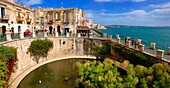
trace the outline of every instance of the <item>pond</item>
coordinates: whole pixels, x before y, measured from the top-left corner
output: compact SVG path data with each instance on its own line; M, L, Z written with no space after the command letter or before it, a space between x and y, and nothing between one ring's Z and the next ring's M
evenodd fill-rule
M76 79L78 76L76 64L76 62L80 62L83 63L85 59L65 59L67 60L54 61L56 62L49 63L42 66L36 69L26 76L20 83L17 88L75 88L76 85L75 84Z

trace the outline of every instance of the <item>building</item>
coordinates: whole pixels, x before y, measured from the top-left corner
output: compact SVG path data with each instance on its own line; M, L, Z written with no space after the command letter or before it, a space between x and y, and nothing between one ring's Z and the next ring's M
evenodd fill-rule
M31 8L24 6L15 3L14 0L1 0L0 3L0 22L1 32L4 33L5 33L8 28L10 28L12 31L16 32L21 31L25 31L20 29L28 29L29 25L30 27L33 22L34 14L33 15L33 10Z
M85 19L84 21L84 25L90 27L88 28L92 28L93 22L91 19Z
M34 15L35 13L35 26L38 27L42 28L44 27L46 29L53 30L54 28L56 29L58 33L62 33L66 34L64 33L69 32L72 34L73 34L77 33L77 29L76 31L77 26L82 25L84 25L83 21L84 19L84 12L83 10L79 10L76 8L55 8L57 9L49 8L43 8L39 7L33 11L35 11Z
M92 24L92 28L100 30L102 29L106 29L106 27L99 24Z
M64 7L58 8L43 8L39 7L35 9L32 9L26 6L21 5L14 2L14 0L1 0L0 3L0 31L1 33L5 33L7 30L7 28L10 28L10 30L14 30L14 33L16 33L20 31L25 31L26 29L30 29L31 31L40 30L45 30L43 29L52 30L58 30L56 31L60 33L64 33L68 32L72 34L76 34L77 32L76 28L79 26L84 25L84 11L80 9L80 10L76 8L62 8ZM32 29L35 28L35 30Z

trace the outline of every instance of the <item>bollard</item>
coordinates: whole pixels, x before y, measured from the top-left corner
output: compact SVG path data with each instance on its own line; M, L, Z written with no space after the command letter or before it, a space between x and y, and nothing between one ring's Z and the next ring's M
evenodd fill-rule
M140 44L139 51L144 52L145 46L146 45Z
M90 38L93 38L93 33L90 33Z
M70 34L68 33L67 32L66 37L70 37Z
M58 38L59 34L56 30L55 35L56 38L57 36Z
M157 52L156 57L160 58L161 60L163 58L164 54L164 50L162 50L158 49Z
M150 45L150 49L153 49L154 51L156 43L151 42Z
M112 35L108 35L108 39L111 40L112 40Z
M45 38L48 37L47 32L44 32L44 36Z
M120 40L122 38L118 37L117 39L117 43L120 44L121 43Z
M12 41L11 34L11 32L6 32L6 40L8 41Z
M116 39L120 38L118 34L116 35Z
M126 46L129 47L130 47L131 43L131 41L127 41L127 42Z
M35 31L34 26L32 32L32 37L35 38L36 37L35 33L34 29Z
M24 33L22 32L20 32L20 39L23 39L24 37Z
M80 32L79 34L78 32L78 38L82 37L81 36Z
M168 47L168 53L170 56L170 47Z
M103 35L104 38L107 38L107 34L105 32Z
M127 40L130 41L130 37L127 37Z
M140 45L142 40L141 39L137 39L138 44Z

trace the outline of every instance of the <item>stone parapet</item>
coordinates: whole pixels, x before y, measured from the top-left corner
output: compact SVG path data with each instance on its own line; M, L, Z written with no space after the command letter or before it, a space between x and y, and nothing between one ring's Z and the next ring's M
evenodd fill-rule
M11 32L6 32L6 40L8 41L12 41L11 36Z
M152 50L157 49L155 47L156 43L151 42L150 45L150 49L154 49Z
M157 52L156 57L162 59L164 55L164 50L162 50L158 49Z

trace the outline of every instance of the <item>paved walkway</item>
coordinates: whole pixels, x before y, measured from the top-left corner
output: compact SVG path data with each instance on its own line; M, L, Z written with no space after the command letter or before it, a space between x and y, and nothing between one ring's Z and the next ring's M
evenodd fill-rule
M146 53L155 57L156 57L157 51L158 50L154 50L147 48L149 47L145 47L144 52L145 53ZM164 59L169 62L170 62L170 55L164 54L164 57L161 59ZM137 48L136 49L134 45L131 45L131 49L132 48L136 50L140 50ZM124 45L125 45L125 44L124 40L121 40L121 44ZM116 42L117 41L114 37L113 40L114 41Z

